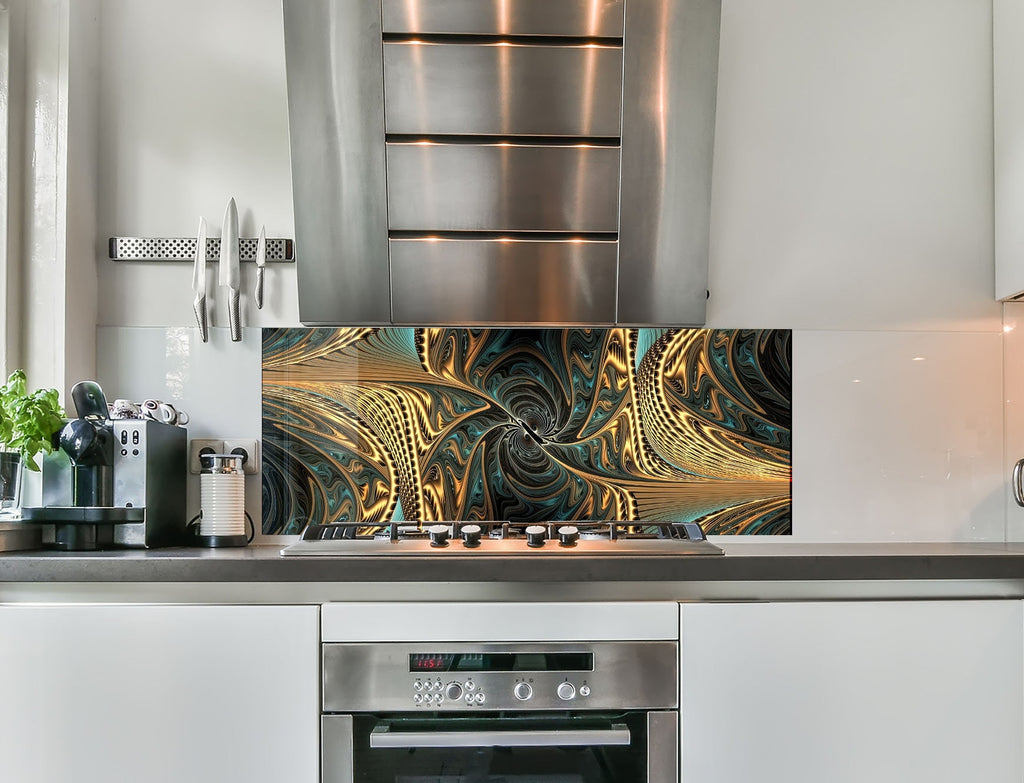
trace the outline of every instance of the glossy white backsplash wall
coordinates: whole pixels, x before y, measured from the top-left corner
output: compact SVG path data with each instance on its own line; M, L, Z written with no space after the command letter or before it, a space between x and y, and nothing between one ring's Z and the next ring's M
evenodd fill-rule
M1009 480L1014 464L1024 457L1024 302L1007 302L1004 306L1004 333L1003 340L1004 362L1004 408L1005 414L1004 435L1004 455L1002 466L1007 525L1007 541L1024 542L1024 509L1015 502Z
M150 398L169 402L189 414L188 438L261 438L261 336L259 328L244 328L241 342L231 342L228 328L211 328L209 343L202 343L197 328L185 327L149 328L99 327L97 331L98 366L97 377L109 401L121 398L139 401ZM250 476L245 479L246 509L258 528L260 517L260 476ZM200 510L198 475L189 480L188 510L190 518Z
M993 298L991 5L972 0L723 0L712 218L708 327L793 328L793 496L795 541L998 541L1024 538L1024 516L1008 518L1002 399L1003 309ZM217 237L224 204L231 195L240 203L243 236L266 224L269 236L293 236L280 0L101 0L99 235L190 236L201 213ZM231 344L220 327L205 347L195 339L188 265L118 264L100 257L99 378L112 396L166 395L194 415L189 434L259 436L259 330L247 329L242 344ZM244 322L250 326L297 326L294 269L276 267L268 275L268 307L257 313L251 304L252 269L243 271ZM170 345L189 344L187 381L159 356ZM249 479L247 505L258 510L258 484ZM224 326L223 297L217 296L212 323Z
M1001 397L1002 340L1000 333L799 331L794 333L793 416L793 511L795 540L836 541L1002 541L1004 536L1004 494L1007 476L1002 464L1003 419Z

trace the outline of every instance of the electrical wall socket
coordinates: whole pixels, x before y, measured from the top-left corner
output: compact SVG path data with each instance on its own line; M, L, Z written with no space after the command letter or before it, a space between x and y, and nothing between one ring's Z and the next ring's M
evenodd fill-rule
M201 470L200 454L209 448L211 453L224 453L225 443L223 440L215 439L201 439L197 438L191 440L189 444L189 472L193 474L199 474Z
M260 468L260 463L259 440L255 439L251 439L225 438L223 442L224 453L228 454L244 452L243 470L245 474L255 474L259 472Z

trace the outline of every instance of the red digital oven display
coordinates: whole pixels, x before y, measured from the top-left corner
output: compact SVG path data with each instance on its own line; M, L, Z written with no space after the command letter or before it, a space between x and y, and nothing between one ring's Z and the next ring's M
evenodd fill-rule
M433 653L419 653L410 655L410 672L442 672L450 670L455 657L453 654Z

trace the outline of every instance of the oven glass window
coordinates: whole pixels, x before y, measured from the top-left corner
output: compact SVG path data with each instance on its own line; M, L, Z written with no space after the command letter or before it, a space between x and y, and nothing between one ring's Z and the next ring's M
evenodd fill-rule
M646 714L634 713L554 717L547 715L490 716L486 717L356 716L353 726L353 765L356 783L643 783L646 779ZM430 747L442 737L451 747ZM507 745L501 745L502 737L516 737ZM409 747L378 747L387 742Z

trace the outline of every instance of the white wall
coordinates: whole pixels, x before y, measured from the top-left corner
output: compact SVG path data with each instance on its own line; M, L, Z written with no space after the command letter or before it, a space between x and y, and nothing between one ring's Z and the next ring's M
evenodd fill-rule
M1001 387L1003 338L1000 305L993 299L992 26L990 3L974 0L723 0L710 271L709 326L794 328L794 541L1004 540L1006 524ZM265 224L272 236L293 236L280 2L276 0L102 0L99 235L190 236L201 213L217 235L225 201L233 194L241 207L243 236ZM111 378L126 385L144 345L165 346L165 327L188 327L192 320L189 265L117 264L100 257L100 365ZM297 325L294 270L274 268L268 278L269 306L260 314L244 299L246 325ZM234 385L239 370L250 378L259 353L217 340L207 378ZM218 433L217 405L198 398L187 402L198 430ZM244 385L245 410L258 410L258 386ZM224 325L222 299L214 311L214 325ZM156 397L164 377L149 378Z
M794 329L793 471L795 540L1002 540L1006 472L1002 458L1001 316L993 295L992 92L992 26L990 4L973 0L724 0L712 212L709 326L786 326Z
M241 236L255 237L263 224L269 237L294 237L289 156L281 1L275 0L102 0L100 75L99 232L101 236L195 237L199 216L206 216L212 237L219 237L226 203L233 196L238 204ZM108 260L105 243L99 250L100 325L181 326L192 324L191 267L186 264L125 264ZM244 325L299 325L293 265L267 267L267 300L262 312L252 306L253 268L248 263L243 270ZM212 324L227 325L225 299L220 290L213 305Z

